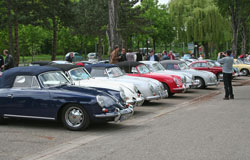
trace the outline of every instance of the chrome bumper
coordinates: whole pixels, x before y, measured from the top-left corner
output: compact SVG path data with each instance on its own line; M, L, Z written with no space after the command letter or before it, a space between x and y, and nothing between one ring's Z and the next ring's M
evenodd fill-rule
M144 102L144 98L142 97L138 98L134 99L136 100L128 100L127 103L132 105L135 106L141 106Z
M130 105L131 106L125 109L120 110L119 108L116 108L116 111L111 113L107 113L99 114L94 115L95 118L99 118L103 119L114 118L115 123L116 122L121 121L123 121L130 118L134 114L134 110L132 106Z
M214 85L218 86L220 82L218 81L214 82L211 82L206 84L206 86L214 86Z

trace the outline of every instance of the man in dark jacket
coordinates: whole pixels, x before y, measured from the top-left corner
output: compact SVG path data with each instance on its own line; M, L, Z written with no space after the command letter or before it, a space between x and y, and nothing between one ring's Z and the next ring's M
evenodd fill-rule
M0 57L0 71L3 69L1 68L4 64L4 58L1 54Z
M14 67L14 60L12 56L12 55L9 54L8 50L4 50L3 53L5 56L6 56L4 65L3 65L0 67L5 69L3 70L7 70Z
M154 50L152 50L151 49L150 54L146 59L146 60L151 61L159 61L159 57L156 55L155 54Z

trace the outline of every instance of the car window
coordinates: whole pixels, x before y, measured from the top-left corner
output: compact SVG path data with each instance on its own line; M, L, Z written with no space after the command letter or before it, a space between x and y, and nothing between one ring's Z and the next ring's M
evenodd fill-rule
M92 77L108 77L107 73L105 69L106 68L92 68L91 73L90 73Z
M122 76L123 74L123 73L120 68L116 67L112 67L107 69L107 73L110 78Z
M200 63L200 67L205 67L203 68L208 67L208 64L206 63Z
M40 86L38 82L36 77L34 76L17 76L14 82L13 87L14 88L40 88Z
M86 72L82 69L84 68L76 68L78 69L74 69L70 71L70 74L73 80L76 81L88 79L90 78L90 75Z
M152 69L150 70L157 71L164 71L165 70L163 66L159 63L155 63L152 65Z
M180 70L180 68L178 64L168 64L167 67L167 69L172 70Z
M62 85L66 84L70 84L70 83L63 73L58 71L54 71L52 72L47 72L39 75L38 77L41 83L44 87L53 87Z
M190 66L194 67L200 67L200 63L195 63Z
M149 73L151 71L144 65L140 65L138 66L137 67L137 68L141 74Z

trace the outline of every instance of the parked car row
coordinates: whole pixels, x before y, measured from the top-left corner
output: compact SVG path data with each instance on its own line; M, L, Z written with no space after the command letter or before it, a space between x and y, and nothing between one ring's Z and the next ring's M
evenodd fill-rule
M0 77L0 99L2 103L0 105L0 123L3 123L6 119L13 118L22 118L35 119L54 120L61 121L68 130L82 130L87 128L90 124L95 123L114 121L114 122L126 120L133 116L134 108L143 105L144 101L149 101L167 98L186 91L190 88L205 88L209 86L215 86L219 84L218 77L219 72L200 70L198 68L192 69L183 61L177 60L166 60L159 62L151 62L147 61L133 62L121 62L116 65L105 63L105 61L99 62L84 62L86 61L75 62L76 65L62 61L44 62L34 62L28 67L18 67L10 69L2 73ZM211 61L194 61L190 66L193 64L204 63L208 65L215 63Z

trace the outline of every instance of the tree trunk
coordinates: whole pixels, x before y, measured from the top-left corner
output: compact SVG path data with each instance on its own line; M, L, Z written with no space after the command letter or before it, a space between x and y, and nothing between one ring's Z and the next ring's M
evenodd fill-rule
M209 59L209 53L208 46L208 42L202 42L203 48L204 46L204 51L205 57L203 58Z
M102 38L100 34L98 37L98 59L99 61L102 60Z
M53 24L53 44L52 55L51 59L52 61L56 60L56 56L57 42L57 24L56 17L54 17L52 18Z
M18 13L16 9L15 11L15 23L14 28L15 36L15 40L16 48L15 46L16 50L15 61L15 66L18 66L19 64L20 53L19 46L19 42L18 27L18 21L17 17Z
M13 31L11 19L10 17L12 17L11 10L11 0L6 1L8 2L8 18L9 16L8 21L9 19L8 24L9 39L9 48L10 54L14 54L13 38L13 32L12 34Z
M247 28L246 30L247 27L245 23L243 23L242 26L242 43L241 54L246 54L246 50L247 40Z
M118 26L118 21L119 21L117 9L119 2L119 0L110 0L108 1L109 17L109 28L108 26L109 45L110 49L113 50L116 44L117 45L121 45L120 36L119 37Z
M232 26L233 36L232 51L233 56L237 57L237 52L238 38L239 22L240 24L239 19L238 13L239 9L239 4L238 0L235 0L235 7L230 8L232 20Z

